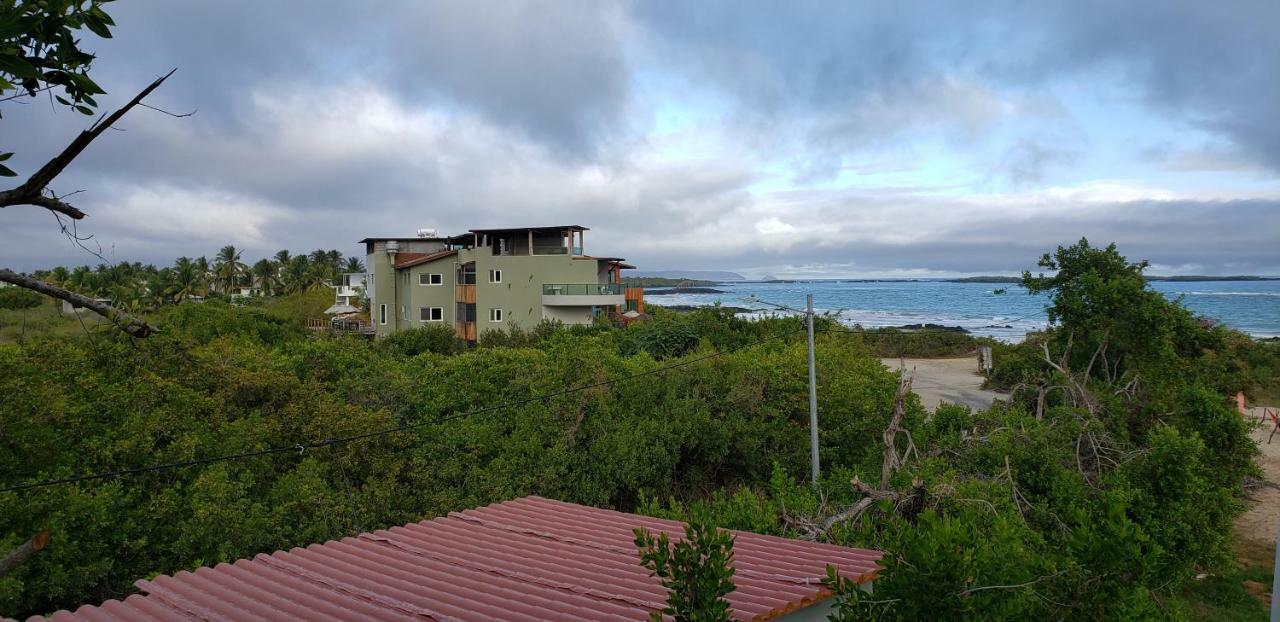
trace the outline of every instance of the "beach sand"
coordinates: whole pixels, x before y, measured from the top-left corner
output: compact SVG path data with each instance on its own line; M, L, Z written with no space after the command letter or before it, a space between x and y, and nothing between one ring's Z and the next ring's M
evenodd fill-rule
M897 369L903 363L908 374L914 372L913 391L920 396L922 404L928 411L933 412L941 402L946 402L966 405L974 409L987 409L995 399L1008 399L1008 394L982 389L984 377L980 375L976 357L944 359L882 359L882 363L891 369Z

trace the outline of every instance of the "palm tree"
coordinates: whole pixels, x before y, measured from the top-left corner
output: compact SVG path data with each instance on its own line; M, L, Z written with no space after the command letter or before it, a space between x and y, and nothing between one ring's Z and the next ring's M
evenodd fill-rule
M214 270L216 281L224 293L229 293L240 281L240 277L247 271L247 266L240 260L241 252L231 245L222 247L215 258Z
M365 267L362 261L357 257L353 256L351 257L347 257L342 269L342 272L347 273L362 273L365 271Z
M276 264L281 267L285 266L291 261L291 253L287 250L280 250L275 254L273 258Z
M279 290L279 269L275 262L269 259L264 258L255 263L251 269L251 273L256 282L256 285L261 288L264 295L272 295Z
M282 278L285 293L298 293L309 289L313 283L312 276L313 268L310 261L306 255L294 256L283 268Z
M204 281L204 275L197 262L184 256L177 259L174 266L173 283L174 290L173 294L175 302L181 302L194 295L199 295Z

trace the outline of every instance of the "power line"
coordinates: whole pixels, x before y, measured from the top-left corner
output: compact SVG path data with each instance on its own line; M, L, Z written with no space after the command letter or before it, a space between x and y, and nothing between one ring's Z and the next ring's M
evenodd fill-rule
M14 492L37 488L143 474L222 462L240 460L292 452L303 454L306 450L333 446L401 432L550 399L614 384L626 382L680 368L736 352L743 349L802 332L804 327L763 338L708 354L684 359L677 363L645 371L621 378L581 385L483 408L441 417L427 421L342 437L325 439L249 452L170 463L41 481L31 482L0 488L0 493Z

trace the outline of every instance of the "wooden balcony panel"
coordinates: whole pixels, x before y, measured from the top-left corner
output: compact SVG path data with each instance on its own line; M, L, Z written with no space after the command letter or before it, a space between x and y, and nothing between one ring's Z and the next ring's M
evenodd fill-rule
M455 285L455 302L459 303L472 304L476 303L476 285Z

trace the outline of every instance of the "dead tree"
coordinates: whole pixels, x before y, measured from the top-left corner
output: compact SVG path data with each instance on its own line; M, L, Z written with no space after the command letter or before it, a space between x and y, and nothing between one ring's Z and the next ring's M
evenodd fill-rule
M174 73L175 69L154 81L140 92L122 108L100 118L87 129L81 132L70 144L17 187L0 192L0 208L15 206L32 206L46 209L58 216L78 220L85 218L86 214L49 190L48 185L97 138L136 106L150 107L141 102ZM155 328L145 322L109 305L103 304L70 291L6 269L0 269L0 280L87 308L104 317L132 336L145 337L156 332Z
M923 508L926 490L922 480L914 478L909 489L902 491L894 490L891 485L892 476L905 465L910 457L918 454L910 433L902 424L905 418L907 397L911 392L912 377L904 372L899 381L895 395L891 420L882 435L883 448L880 483L874 488L857 477L851 481L851 487L862 495L861 499L849 507L819 521L809 520L794 521L799 529L804 532L806 539L818 539L826 536L836 525L858 519L877 502L887 499L892 500L896 510L906 515L914 515ZM899 451L899 436L905 437L905 446Z

